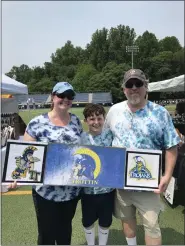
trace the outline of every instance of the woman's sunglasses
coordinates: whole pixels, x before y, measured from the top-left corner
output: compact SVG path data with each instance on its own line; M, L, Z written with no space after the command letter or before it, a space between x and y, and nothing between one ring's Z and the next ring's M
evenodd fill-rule
M144 84L142 81L138 80L137 81L127 82L125 85L125 87L130 89L133 88L134 84L136 88L139 88L143 86Z
M74 100L75 96L75 94L64 92L65 93L57 94L56 95L57 97L62 99L67 98L69 100Z

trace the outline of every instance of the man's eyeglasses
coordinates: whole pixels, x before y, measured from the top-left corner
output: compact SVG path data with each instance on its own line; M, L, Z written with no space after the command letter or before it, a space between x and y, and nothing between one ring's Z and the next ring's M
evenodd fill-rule
M57 94L56 95L57 97L62 99L67 98L69 100L74 100L75 96L75 94L69 93L63 92L65 93Z
M143 86L144 84L142 81L138 80L137 81L127 82L125 85L125 87L130 89L133 88L134 84L136 88L139 88Z

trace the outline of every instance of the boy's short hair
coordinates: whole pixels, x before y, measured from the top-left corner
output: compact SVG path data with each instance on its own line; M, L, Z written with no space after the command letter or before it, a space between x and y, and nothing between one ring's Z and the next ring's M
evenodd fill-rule
M89 104L86 105L83 111L84 118L87 119L89 117L94 115L95 114L96 116L103 115L105 117L106 112L103 106L102 105L89 103Z

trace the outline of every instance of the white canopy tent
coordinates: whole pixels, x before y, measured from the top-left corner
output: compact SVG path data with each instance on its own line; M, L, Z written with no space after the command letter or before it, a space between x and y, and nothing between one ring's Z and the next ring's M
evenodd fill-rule
M1 90L1 94L28 94L28 89L27 85L26 85L15 80L9 77L4 74L2 74Z
M27 85L24 84L16 81L17 80L12 79L9 77L3 74L2 75L1 92L1 94L13 94L11 95L20 94L28 94L28 89ZM1 113L17 113L18 111L18 104L15 98L14 97L12 98L2 98L1 101L2 108L1 109Z
M185 75L183 75L170 79L162 81L155 82L149 83L148 87L148 91L151 92L185 92Z
M2 73L1 88L1 94L9 94L13 95L18 94L28 94L28 89L27 85L24 84L16 81L17 80L12 79L9 77L3 74ZM12 98L1 98L1 114L8 113L18 113L18 104L15 98L14 97ZM1 149L1 166L3 170L6 150L6 146ZM1 188L1 192L7 192L7 186L2 185Z

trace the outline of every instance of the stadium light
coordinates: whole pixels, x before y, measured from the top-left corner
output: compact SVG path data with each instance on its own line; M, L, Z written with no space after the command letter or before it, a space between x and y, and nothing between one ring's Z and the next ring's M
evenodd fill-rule
M133 68L134 60L133 55L134 57L134 53L138 53L139 51L139 47L135 45L131 46L126 46L126 51L127 53L131 53L132 65L132 70Z

